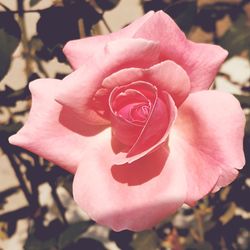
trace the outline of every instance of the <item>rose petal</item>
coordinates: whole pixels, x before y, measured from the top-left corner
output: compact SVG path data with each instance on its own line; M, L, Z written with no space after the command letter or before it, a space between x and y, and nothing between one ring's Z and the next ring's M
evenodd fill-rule
M100 127L88 126L82 123L78 123L68 110L62 110L62 106L55 101L54 98L58 90L61 86L61 81L53 79L44 79L42 80L37 80L30 83L30 88L32 95L32 105L29 117L23 128L16 134L9 138L10 143L24 148L49 160L73 173L75 171L80 160L83 156L84 149L88 146L90 142L94 142L100 135L96 135L101 129Z
M162 11L159 11L150 18L139 28L134 36L136 39L138 37L155 41L160 41L161 47L161 59L164 60L168 59L173 61L180 65L188 74L191 82L191 90L196 91L206 89L210 87L220 66L228 54L228 52L219 46L209 44L195 43L187 40L184 34L170 17Z
M114 88L109 97L109 102L111 114L111 119L112 134L123 144L128 146L132 146L137 140L144 126L146 121L148 120L148 115L144 122L139 124L132 121L131 113L131 109L133 109L134 105L143 102L147 102L147 106L149 101L152 106L156 102L157 94L157 89L149 83L139 81L141 82L136 82L126 85L120 87Z
M107 43L113 40L124 38L128 38L132 37L135 32L139 29L141 25L147 21L147 19L153 16L154 12L150 11L145 15L139 18L126 27L116 32L114 32L108 35L96 36L80 39L70 41L64 46L63 51L73 68L76 69L78 68L93 56L97 50L104 48Z
M150 83L156 86L160 90L164 90L168 92L174 100L177 107L185 100L188 95L190 91L190 83L189 78L185 71L178 65L172 61L168 60L155 65L148 69L136 68L131 68L123 69L119 71L114 73L106 78L104 80L102 84L103 87L112 89L117 86L124 85L137 81L145 81Z
M97 51L96 56L91 58L86 64L63 79L62 87L56 99L60 103L72 109L79 117L83 121L90 124L106 124L110 123L97 114L92 108L90 104L95 93L101 86L102 81L109 75L124 68L135 67L149 67L158 63L159 53L159 47L157 43L141 39L120 39L119 41L111 42L107 44L104 50Z
M170 150L173 144L180 149L180 156L186 164L186 173L188 185L187 199L185 203L192 204L201 198L213 189L217 190L230 183L236 178L238 171L236 170L243 167L245 162L243 150L243 141L245 118L239 103L232 95L217 91L201 91L190 95L186 100L178 111L178 117L171 133L169 143Z
M106 138L103 137L99 144L95 146L94 150L89 148L88 156L80 165L76 173L73 184L73 190L74 198L80 207L89 214L90 217L99 223L110 227L116 231L127 229L138 231L150 228L172 213L182 205L186 195L186 185L184 171L177 166L171 163L175 162L172 158L168 158L166 167L164 167L166 159L167 153L163 147L162 148L131 164L120 167L113 166L112 157L113 152L108 142L110 141L110 133L106 129ZM178 158L174 153L172 157Z
M145 126L139 136L137 140L130 150L126 153L122 152L117 154L113 159L114 163L120 165L120 164L131 163L135 161L144 156L155 149L162 144L167 142L168 136L173 123L174 123L177 114L177 110L173 100L172 100L171 96L166 93L162 93L161 99L157 97L154 108Z

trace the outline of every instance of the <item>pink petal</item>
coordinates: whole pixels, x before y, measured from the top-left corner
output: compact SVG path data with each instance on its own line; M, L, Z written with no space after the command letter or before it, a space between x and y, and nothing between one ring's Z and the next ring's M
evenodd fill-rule
M239 103L232 95L216 91L201 91L190 95L179 109L178 117L171 133L169 143L170 151L173 144L180 152L180 156L185 163L188 188L186 203L192 204L212 190L217 190L231 183L236 177L238 173L237 169L241 169L245 162L243 150L243 141L245 118Z
M41 80L37 80L30 83L30 88L32 95L32 106L28 120L20 131L9 138L10 143L19 146L39 155L73 173L75 171L80 160L83 156L83 152L90 142L95 142L95 139L102 135L95 135L102 129L99 127L91 127L79 122L71 113L66 110L63 110L61 105L57 103L54 99L57 92L61 87L61 81L53 79L45 79Z
M106 138L103 138L94 149L89 150L88 156L80 165L76 173L73 185L73 190L74 198L80 207L89 214L90 217L100 224L106 225L116 231L127 229L138 231L151 228L163 219L176 211L182 205L186 195L186 185L184 171L177 166L171 163L176 161L169 157L166 165L167 152L164 147L129 165L117 166L113 165L112 159L113 152L108 142L110 141L110 132L106 131ZM173 156L178 159L177 155Z
M82 65L94 55L96 51L105 47L106 43L117 39L128 38L132 37L133 35L140 27L144 23L152 16L154 12L150 11L144 16L139 18L132 23L126 27L116 32L106 35L95 36L81 39L73 40L68 42L63 49L63 51L73 68L76 69Z
M168 60L155 65L148 69L136 68L131 68L123 69L117 72L116 72L104 79L102 86L106 88L113 88L117 86L124 85L137 81L145 81L157 86L158 89L167 91L175 101L176 106L178 106L185 100L188 95L190 91L190 83L189 78L185 71L178 65L172 61Z
M111 114L111 119L112 135L117 139L123 144L131 147L137 140L145 124L148 119L148 114L144 122L139 124L133 121L131 115L131 111L136 104L143 102L148 104L148 102L153 106L156 101L157 95L157 89L150 84L143 82L136 82L120 87L114 88L109 98L109 102Z
M124 68L137 67L143 67L141 68L149 67L159 62L159 47L157 43L141 39L120 39L119 41L111 42L106 45L105 49L101 49L95 53L95 57L92 57L88 62L65 78L63 79L62 88L56 99L62 104L72 109L79 117L83 121L90 124L105 124L110 123L104 119L93 110L90 104L95 93L101 86L102 81L109 75Z
M165 94L164 99L157 98L152 111L148 120L146 124L134 145L129 151L126 158L131 158L134 156L139 155L141 156L154 149L165 141L166 143L169 131L176 117L177 110L170 95Z
M114 156L113 161L115 164L119 165L127 163L131 163L143 157L153 151L162 144L166 145L167 143L170 130L176 118L177 110L173 100L172 100L171 96L163 92L161 98L157 98L155 103L154 109L135 143L128 152L120 152Z
M228 53L227 51L218 46L209 44L195 43L187 40L184 34L170 17L162 11L159 11L146 21L137 31L134 36L136 38L142 38L160 42L161 46L161 59L164 60L168 59L173 61L180 65L188 74L191 82L191 87L192 91L198 91L204 89L208 89L212 83L219 67L225 59Z

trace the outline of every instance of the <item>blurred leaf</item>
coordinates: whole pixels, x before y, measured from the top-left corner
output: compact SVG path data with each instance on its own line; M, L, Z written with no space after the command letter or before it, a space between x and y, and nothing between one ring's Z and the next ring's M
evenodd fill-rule
M65 250L97 250L107 250L102 243L94 239L90 238L82 238L77 241L77 242L72 244L62 250ZM61 250L61 248L59 249Z
M30 93L28 87L24 87L24 88L18 90L14 90L8 86L7 85L3 91L0 91L0 106L3 105L8 107L15 106L16 102L16 101L25 99L30 96Z
M229 51L229 57L239 54L243 51L246 50L250 50L250 25L246 22L248 21L246 16L242 14L232 26L225 34L223 37L219 38L218 43L218 44Z
M105 11L106 10L110 10L114 8L119 4L120 0L96 0L97 5L103 10Z
M0 64L0 80L4 77L6 73L7 73L11 63L11 58L12 54L15 50L20 42L21 32L18 24L15 20L13 14L12 14L8 12L4 12L0 13L0 59L1 57Z
M236 97L240 103L243 108L250 108L250 96L240 95L234 94L234 97Z
M58 245L59 249L65 248L66 247L73 242L74 242L92 225L93 225L93 221L83 221L73 224L69 225L60 235L58 241Z
M1 141L4 136L5 135L9 136L15 133L21 128L23 124L21 122L15 123L14 122L6 125L0 125L0 135Z
M217 21L223 18L227 14L234 18L236 18L242 11L239 7L239 5L235 3L223 2L217 2L219 3L211 4L207 4L203 6L202 7L197 16L196 23L197 25L203 27L201 28L207 32L214 32L216 29L216 21Z
M51 49L53 49L59 45L64 45L67 41L80 38L78 26L78 20L82 17L84 24L84 30L86 35L90 35L92 26L98 22L101 19L102 15L95 10L93 6L86 2L82 1L71 2L66 4L66 7L55 7L55 6L42 10L40 13L41 16L37 23L37 32L39 37L42 41L45 46Z
M43 0L30 0L29 5L32 7L42 1Z
M213 250L213 249L212 245L208 242L203 242L199 243L193 243L189 245L188 245L186 249L189 250Z
M56 250L57 248L56 239L50 238L52 239L46 240L41 240L37 239L34 235L30 235L32 236L29 236L25 243L24 248L24 250Z
M21 122L16 123L12 122L6 125L0 125L0 147L5 147L7 145L9 148L10 146L10 144L8 142L8 138L12 135L16 133L23 125Z
M109 235L109 239L113 241L117 244L117 246L121 248L121 249L132 250L131 243L133 236L133 232L128 230L124 230L120 232L116 232L112 230L111 230Z
M11 52L7 49L6 51L5 47L6 48L8 43L9 37L4 31L5 30L0 29L0 59L1 57L0 64L0 81L3 78L8 71L10 66L11 60Z
M159 239L157 235L154 231L150 230L142 232L136 234L136 236L132 242L132 244L131 244L134 249L135 250L146 250L144 249L150 250L154 250L158 249L159 245Z
M163 10L167 13L175 20L178 25L184 32L188 32L191 28L194 23L196 17L197 11L197 4L195 0L182 0L180 1L174 2L174 3L170 5L165 9Z
M70 12L69 8L59 7L54 7L54 6L43 10L40 14L41 16L37 23L37 31L38 35L44 44L50 48L54 48L58 44L63 44L70 40L79 38L79 35L77 23L77 19L75 14Z
M26 241L24 246L24 250L55 250L59 249L58 246L58 237L63 230L64 230L64 226L60 220L59 219L55 219L50 222L48 226L44 226L44 213L38 217L37 216L35 221L34 226L32 229L32 232L28 237Z

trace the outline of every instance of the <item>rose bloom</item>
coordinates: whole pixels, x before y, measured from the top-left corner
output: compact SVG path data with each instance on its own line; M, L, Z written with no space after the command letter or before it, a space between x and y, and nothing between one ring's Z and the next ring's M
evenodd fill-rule
M215 45L196 43L189 41L171 18L163 11L148 13L120 31L108 35L91 37L67 42L64 52L75 71L62 80L50 79L38 79L29 84L32 95L32 106L28 120L22 129L15 135L10 138L10 143L27 149L53 162L74 174L73 193L75 201L92 219L117 231L127 229L138 231L151 228L165 218L173 213L185 203L192 206L200 199L210 192L215 192L232 182L238 174L238 170L244 166L243 141L245 118L239 102L230 94L209 89L220 66L228 54L224 49Z

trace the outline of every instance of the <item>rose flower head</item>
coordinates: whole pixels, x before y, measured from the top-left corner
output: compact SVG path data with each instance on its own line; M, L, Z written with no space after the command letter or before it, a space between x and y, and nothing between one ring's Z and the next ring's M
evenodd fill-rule
M50 79L38 79L29 84L32 95L32 106L28 120L22 129L10 138L10 143L27 149L57 164L75 175L73 183L73 193L75 201L92 219L117 231L127 229L138 231L151 228L165 218L173 213L184 204L192 205L210 192L215 192L232 182L238 176L238 170L244 166L243 141L245 118L239 102L230 94L209 89L221 64L229 53L217 45L197 43L187 40L184 34L167 14L161 11L148 13L120 31L107 35L91 37L68 42L64 48L64 52L73 68L73 72L62 80Z

